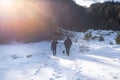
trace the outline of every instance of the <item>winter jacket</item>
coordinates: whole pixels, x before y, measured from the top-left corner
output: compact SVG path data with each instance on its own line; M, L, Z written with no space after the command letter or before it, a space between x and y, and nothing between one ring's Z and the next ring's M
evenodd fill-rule
M65 47L70 48L72 44L72 42L68 37L64 42Z
M58 41L57 40L53 40L51 44L51 48L52 50L56 48L58 43Z

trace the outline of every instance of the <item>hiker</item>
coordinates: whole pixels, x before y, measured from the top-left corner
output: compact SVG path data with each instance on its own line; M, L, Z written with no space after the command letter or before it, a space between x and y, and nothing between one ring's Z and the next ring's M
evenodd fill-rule
M67 37L64 42L64 44L66 49L66 53L69 57L70 53L70 50L72 43L71 39L68 37Z
M56 54L56 50L58 42L57 40L52 40L51 47L52 52L53 50L53 54L55 57Z

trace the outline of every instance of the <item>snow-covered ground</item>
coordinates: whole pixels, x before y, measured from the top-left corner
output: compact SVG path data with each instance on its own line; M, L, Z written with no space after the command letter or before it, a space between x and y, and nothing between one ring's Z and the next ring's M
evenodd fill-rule
M70 56L65 56L67 55L62 53L64 49L63 41L59 41L58 47L57 50L57 55L55 56L52 55L52 51L50 49L50 42L48 41L33 43L26 44L18 43L13 43L6 45L0 45L0 80L120 80L120 45L116 45L114 39L116 37L117 33L109 31L92 31L92 34L98 36L100 34L104 35L105 41L99 42L96 40L92 41L94 40L87 41L83 40L84 33L80 33L74 32L72 33L76 34L72 40L73 40L73 44L71 49L71 53ZM114 45L110 45L109 42L109 41L113 42ZM107 34L111 32L111 34Z

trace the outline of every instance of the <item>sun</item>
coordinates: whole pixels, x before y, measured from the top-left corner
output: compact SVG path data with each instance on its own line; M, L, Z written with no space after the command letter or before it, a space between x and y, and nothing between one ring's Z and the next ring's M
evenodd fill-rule
M36 8L36 6L33 1L29 0L31 1L25 0L0 0L0 16L2 16L2 21L6 22L5 21L11 22L10 23L12 22L10 21L14 21L11 19L16 19L16 21L21 19L20 18L24 17L23 16L27 17L28 16L32 16L31 13L34 13L33 8ZM9 21L8 20L9 18Z
M8 36L19 37L24 37L24 35L28 35L30 36L35 33L36 35L39 31L42 32L47 32L49 30L49 26L51 29L51 26L54 20L54 16L52 11L51 8L52 5L51 4L48 0L48 2L45 0L0 0L0 34L4 34Z
M3 15L11 14L12 11L12 13L15 12L15 8L16 8L18 3L17 0L16 1L14 0L0 0L0 15L5 14Z
M3 6L9 6L13 5L14 2L11 0L0 0L0 4Z
M40 25L44 26L47 20L44 19L51 17L50 10L51 9L47 6L45 0L44 2L39 0L0 0L0 28L3 27L7 29L8 28L17 28L17 29L22 26L22 28L29 27L40 26ZM49 11L49 15L48 13Z
M8 9L14 7L15 4L13 0L0 0L0 7L4 9Z

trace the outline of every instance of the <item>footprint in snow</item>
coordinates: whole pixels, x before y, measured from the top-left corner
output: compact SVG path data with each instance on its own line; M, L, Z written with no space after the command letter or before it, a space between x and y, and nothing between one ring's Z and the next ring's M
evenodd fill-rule
M42 55L46 55L46 53L42 53Z
M73 69L73 71L77 72L81 72L82 67L81 67L77 65L71 65Z
M118 79L118 77L116 76L114 76L113 79Z
M81 77L80 77L81 76L81 69L83 68L80 66L79 65L73 64L71 66L73 68L73 71L74 71L74 76L71 78L71 80L81 80ZM75 76L75 77L74 77Z
M63 77L57 74L53 74L53 76L57 79L61 77Z
M81 80L81 78L77 78L76 80Z
M43 67L47 67L49 64L50 63L47 63L43 65L45 66Z
M44 68L41 66L36 70L34 75L37 75L39 72L41 68Z
M54 74L53 75L55 79L57 79L63 77L62 74L62 70L59 68L55 68Z
M50 78L49 80L56 80L54 78Z

